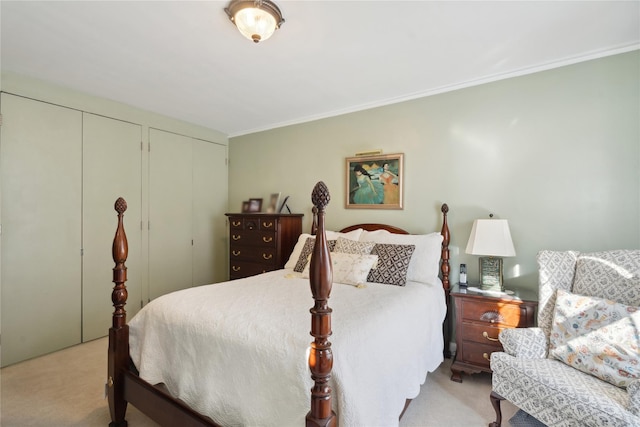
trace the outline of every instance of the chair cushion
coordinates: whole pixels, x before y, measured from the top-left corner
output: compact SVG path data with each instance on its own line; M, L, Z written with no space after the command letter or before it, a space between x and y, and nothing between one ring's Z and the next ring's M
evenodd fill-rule
M578 256L572 293L610 299L626 305L640 306L640 250L612 250L607 251L588 253L582 253Z
M493 390L500 395L544 423L558 427L589 427L612 426L628 427L640 425L640 418L631 412L629 406L629 398L625 390L581 372L555 359L526 359L513 357L503 352L494 352L491 356L491 362Z

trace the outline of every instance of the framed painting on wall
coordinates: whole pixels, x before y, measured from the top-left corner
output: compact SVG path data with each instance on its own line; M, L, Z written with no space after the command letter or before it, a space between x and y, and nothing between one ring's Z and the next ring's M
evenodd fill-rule
M383 155L359 156L346 158L346 208L387 209L403 209L403 167L404 153Z

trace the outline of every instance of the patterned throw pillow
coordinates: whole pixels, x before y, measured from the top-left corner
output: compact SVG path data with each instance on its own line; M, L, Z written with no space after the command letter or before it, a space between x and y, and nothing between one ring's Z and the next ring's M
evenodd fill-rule
M300 273L304 270L305 266L307 265L314 248L315 242L315 238L309 237L305 242L304 246L301 252L297 262L293 270ZM327 240L328 247L330 252L333 252L336 245L336 240Z
M335 252L345 253L352 254L370 254L372 250L375 245L375 242L363 242L349 239L341 237L338 237L335 247Z
M337 252L331 253L331 259L333 271L333 283L338 283L357 286L366 283L367 276L372 267L378 260L378 256L369 254L353 254ZM309 262L303 272L303 278L309 278Z
M610 300L574 294L558 289L553 323L550 338L550 355L579 370L597 377L619 387L625 387L636 378L640 378L640 339L638 330L636 325L640 325L640 311L638 307L624 305Z
M371 282L401 286L406 285L408 267L416 245L375 244L371 253L378 256L378 262L376 267L371 269L368 276L367 281Z

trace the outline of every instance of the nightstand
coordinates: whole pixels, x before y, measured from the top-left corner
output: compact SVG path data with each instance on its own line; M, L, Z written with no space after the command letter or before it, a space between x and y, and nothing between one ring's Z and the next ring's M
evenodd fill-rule
M450 294L454 304L455 312L456 355L451 367L451 381L462 382L462 373L471 374L481 372L490 372L490 354L495 351L504 351L498 339L499 332L504 328L527 327L534 326L537 303L537 295L535 291L522 290L516 291L511 295L505 293L481 292L472 290L473 284L468 287L456 285L452 289Z

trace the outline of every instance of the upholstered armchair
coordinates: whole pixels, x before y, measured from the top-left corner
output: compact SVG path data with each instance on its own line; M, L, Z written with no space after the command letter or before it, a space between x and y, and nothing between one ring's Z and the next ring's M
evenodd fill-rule
M505 352L495 352L491 355L492 383L491 401L496 413L496 420L489 427L500 427L502 419L500 407L501 400L506 399L550 427L561 426L640 426L640 351L638 347L640 324L640 250L618 250L593 253L542 251L538 254L539 288L538 326L534 328L504 329L499 336Z

